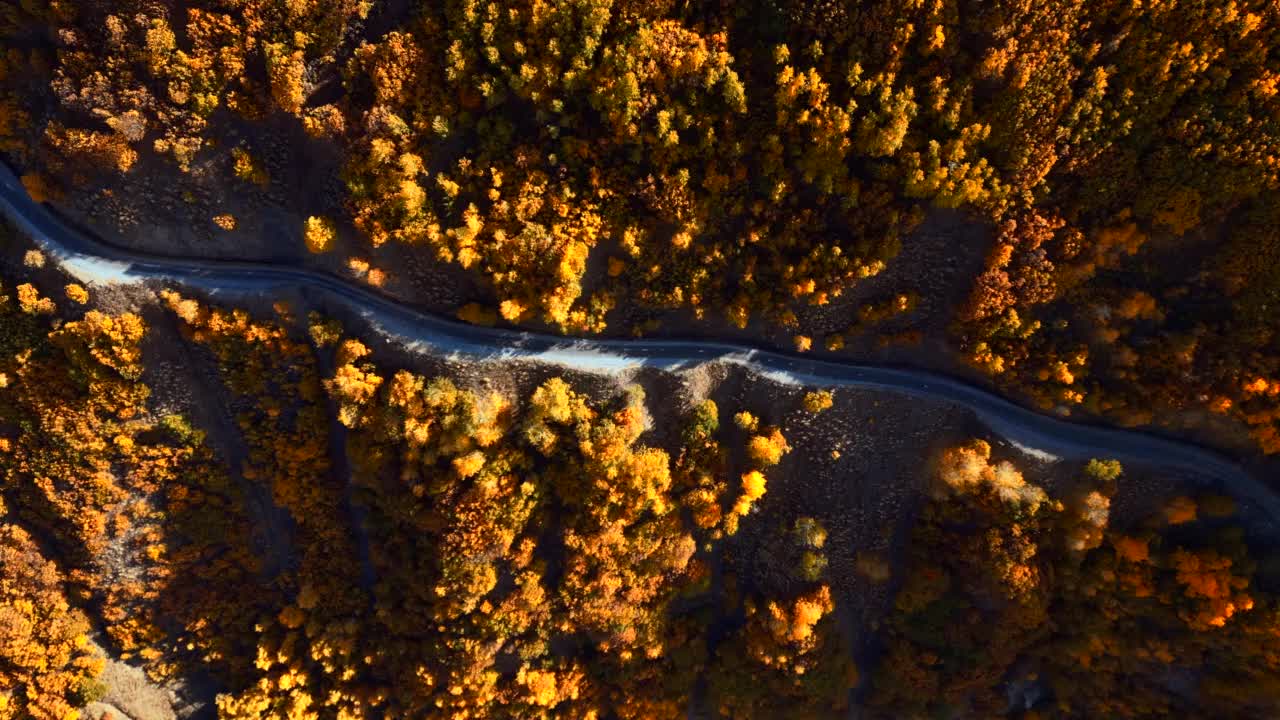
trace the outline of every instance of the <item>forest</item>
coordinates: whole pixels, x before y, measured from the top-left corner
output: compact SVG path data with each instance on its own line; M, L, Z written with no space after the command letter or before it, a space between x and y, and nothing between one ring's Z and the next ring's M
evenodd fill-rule
M881 555L841 543L830 518L761 511L787 485L792 428L834 409L840 393L805 391L789 409L720 407L710 398L691 406L665 445L650 444L650 398L635 384L603 398L578 381L550 374L516 395L388 365L336 320L279 302L265 315L162 291L155 323L177 327L181 343L213 363L234 434L231 443L180 414L162 414L145 379L151 326L138 314L97 310L91 290L4 283L0 306L0 717L66 720L103 696L103 653L144 668L157 683L197 675L215 679L218 718L683 718L693 706L725 719L835 718L857 705L872 717L1262 717L1280 711L1280 604L1273 571L1241 528L1233 499L1204 492L1167 497L1139 519L1112 526L1111 507L1127 471L1109 459L1092 460L1052 493L983 439L949 444L916 466L923 494L899 552ZM852 629L847 582L831 569L850 565L887 600L870 628Z
M213 249L258 228L270 254L331 271L390 296L421 271L462 321L572 335L728 337L831 357L903 360L971 379L1050 414L1206 437L1248 457L1280 455L1280 5L1264 0L740 0L20 0L0 5L0 154L35 200L152 250L185 250L153 227L172 220ZM1195 487L1134 500L1132 487L1155 471L1100 457L1060 477L975 430L912 448L911 505L895 518L860 517L890 529L881 551L854 545L846 520L796 500L802 456L838 462L848 447L810 447L815 423L888 444L896 427L840 424L841 390L682 403L544 368L492 385L442 363L411 364L359 328L290 298L243 305L158 286L134 296L65 278L3 230L0 279L0 720L100 720L110 663L128 663L165 688L196 678L211 688L207 716L301 720L448 719L678 720L694 709L727 720L978 717L1045 718L1270 717L1280 715L1280 571L1234 499ZM173 368L209 368L189 390L199 407L172 402ZM965 229L929 246L928 228ZM951 272L955 288L926 280Z
M1221 420L1266 454L1280 451L1280 348L1269 308L1280 296L1280 248L1274 233L1280 138L1275 6L1263 0L1128 2L992 0L674 2L621 0L451 0L439 3L294 0L25 0L0 8L0 150L23 169L23 183L40 199L93 198L126 224L147 220L147 211L114 192L133 178L173 167L178 175L283 198L280 142L295 142L303 156L331 147L340 195L323 215L308 209L296 222L308 251L349 253L348 273L378 287L397 273L369 254L391 243L473 276L484 292L457 311L471 322L529 324L561 332L653 333L674 310L695 318L700 335L761 326L789 332L794 351L839 351L849 333L868 332L868 319L913 306L912 269L885 297L850 308L840 301L908 255L922 221L955 212L986 229L983 247L959 246L914 262L949 265L983 253L965 301L945 299L948 328L907 327L883 340L909 344L941 334L955 365L1045 409L1181 430ZM235 230L240 209L208 205L202 192L185 191L179 204L206 234ZM254 127L291 128L286 134L255 135Z

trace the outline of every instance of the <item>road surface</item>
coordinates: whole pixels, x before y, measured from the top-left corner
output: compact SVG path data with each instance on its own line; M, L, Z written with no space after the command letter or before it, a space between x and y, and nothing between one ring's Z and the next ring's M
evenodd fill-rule
M715 341L665 340L568 339L545 334L475 326L409 308L374 292L322 272L280 264L167 257L121 249L80 232L31 199L8 167L0 162L0 212L75 276L92 283L167 281L219 295L271 294L285 288L304 288L328 294L350 306L372 324L417 350L468 360L527 360L551 362L584 372L619 372L642 367L676 370L710 362L735 363L774 381L818 387L870 389L960 405L970 409L995 433L1025 451L1065 459L1107 458L1179 470L1220 481L1225 492L1257 502L1272 519L1280 518L1280 496L1230 458L1193 444L1137 431L1095 426L1046 416L955 378L922 370L816 358Z

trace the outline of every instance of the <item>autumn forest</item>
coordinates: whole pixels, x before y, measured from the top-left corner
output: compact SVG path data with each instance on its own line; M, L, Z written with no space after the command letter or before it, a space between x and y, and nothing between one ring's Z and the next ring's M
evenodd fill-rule
M968 412L876 391L811 386L721 365L607 375L550 363L442 358L391 341L367 318L300 290L238 296L158 281L113 283L77 270L16 229L0 223L0 720L222 720L833 718L1259 718L1280 716L1280 573L1272 518L1219 483L1107 457L1047 458L1007 441ZM30 198L120 248L167 257L270 263L322 272L403 306L469 324L584 338L702 338L841 362L889 363L943 373L1056 418L1146 431L1212 448L1255 472L1280 458L1280 6L1263 0L869 0L443 0L15 0L0 7L0 154ZM148 690L122 690L123 667ZM148 712L141 696L178 698Z

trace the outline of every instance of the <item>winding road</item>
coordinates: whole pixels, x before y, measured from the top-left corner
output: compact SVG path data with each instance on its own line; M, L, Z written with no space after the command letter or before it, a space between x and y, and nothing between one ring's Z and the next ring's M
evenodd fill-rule
M1101 457L1180 470L1220 481L1225 491L1256 503L1273 519L1280 519L1280 496L1238 464L1216 452L1188 443L1137 431L1093 426L1042 415L968 383L927 371L836 360L825 360L716 341L571 339L536 333L474 326L416 310L322 272L277 264L157 256L114 247L77 230L31 199L11 170L0 162L0 212L80 280L92 283L169 281L217 295L268 294L288 286L319 291L343 301L373 325L417 350L468 360L526 360L556 363L578 371L618 373L643 367L673 370L714 362L735 363L776 382L831 388L842 387L876 390L960 405L969 409L996 434L1027 451L1071 459Z

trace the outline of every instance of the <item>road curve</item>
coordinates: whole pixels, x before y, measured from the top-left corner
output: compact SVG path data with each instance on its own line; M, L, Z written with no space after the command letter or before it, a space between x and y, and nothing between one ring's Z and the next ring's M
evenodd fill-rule
M533 360L551 362L586 372L617 372L643 367L673 370L710 362L734 363L779 382L816 386L872 389L969 407L994 433L1023 448L1069 459L1112 458L1125 463L1145 463L1209 477L1221 482L1226 492L1255 501L1272 519L1280 519L1280 496L1238 464L1216 452L1188 443L1137 431L1094 426L1043 415L957 379L927 371L844 361L818 359L724 342L685 340L647 340L571 339L530 332L474 326L408 308L385 297L322 272L279 264L165 257L114 247L75 229L30 198L11 170L0 162L0 212L76 276L108 282L170 281L218 295L262 294L288 287L316 290L338 298L383 331L422 351L472 360Z

